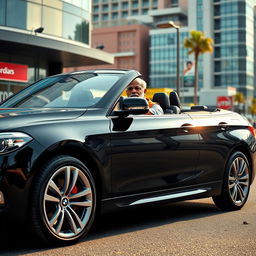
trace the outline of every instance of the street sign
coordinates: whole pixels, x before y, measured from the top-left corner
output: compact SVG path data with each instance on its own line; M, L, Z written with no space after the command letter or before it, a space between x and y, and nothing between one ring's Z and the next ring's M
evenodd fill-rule
M222 109L231 110L233 109L233 97L231 96L218 96L217 99L217 107Z

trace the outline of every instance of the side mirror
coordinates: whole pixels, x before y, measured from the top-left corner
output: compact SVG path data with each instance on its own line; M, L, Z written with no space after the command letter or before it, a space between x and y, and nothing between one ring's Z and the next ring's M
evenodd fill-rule
M119 106L120 110L114 112L115 114L116 115L125 117L131 114L136 115L142 114L146 114L149 110L149 108L147 100L145 98L137 97L126 97L128 98L121 97L119 101Z

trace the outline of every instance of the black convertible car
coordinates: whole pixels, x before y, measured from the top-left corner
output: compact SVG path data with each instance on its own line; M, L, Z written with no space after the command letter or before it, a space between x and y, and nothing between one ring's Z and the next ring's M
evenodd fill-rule
M147 101L143 98L122 96L128 84L141 74L133 70L91 70L57 75L36 82L5 101L0 106L0 220L17 220L26 223L39 238L51 242L58 242L66 244L77 241L89 231L98 210L134 206L207 197L212 197L215 203L220 209L231 210L239 210L246 202L255 172L255 131L249 122L237 113L218 109L209 109L203 106L194 106L190 110L182 111L176 92L170 94L158 93L152 98L162 106L165 114L156 116L144 114L148 111Z

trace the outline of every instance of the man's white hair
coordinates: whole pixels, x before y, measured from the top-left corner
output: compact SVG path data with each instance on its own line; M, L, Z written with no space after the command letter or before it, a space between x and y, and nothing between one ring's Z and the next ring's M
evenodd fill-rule
M142 78L138 77L135 79L133 80L137 80L139 84L141 84L145 90L147 88L147 84Z

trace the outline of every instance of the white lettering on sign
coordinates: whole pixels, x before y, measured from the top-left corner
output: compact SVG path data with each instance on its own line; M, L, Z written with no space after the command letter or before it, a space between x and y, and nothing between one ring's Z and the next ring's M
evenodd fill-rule
M14 75L15 73L16 72L12 69L10 69L6 67L2 68L0 68L0 74L5 74Z
M13 95L13 92L1 91L0 92L0 102L6 99L12 95Z
M217 106L218 108L227 109L232 109L233 105L233 101L231 96L218 96L217 99Z

